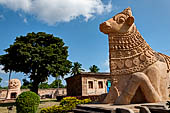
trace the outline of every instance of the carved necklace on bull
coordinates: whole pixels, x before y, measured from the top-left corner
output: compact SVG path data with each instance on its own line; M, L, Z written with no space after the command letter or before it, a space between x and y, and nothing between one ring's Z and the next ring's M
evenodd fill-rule
M154 52L151 48L146 42L136 28L136 27L134 24L132 30L126 33L109 34L109 45L110 61L110 65L111 73L115 75L129 74L132 73L142 71L146 68L151 65L157 61L157 59L155 56Z

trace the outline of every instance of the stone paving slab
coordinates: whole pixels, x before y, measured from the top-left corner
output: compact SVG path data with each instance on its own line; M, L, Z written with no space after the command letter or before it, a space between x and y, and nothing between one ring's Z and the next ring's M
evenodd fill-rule
M133 110L134 113L139 113L140 107L141 106L145 106L150 109L159 109L157 110L161 109L164 110L162 109L168 110L168 105L167 107L166 102L163 102L159 103L150 103L136 104L124 105L120 105L106 104L85 104L79 105L76 107L83 109L87 109L85 110L91 109L91 110L93 109L94 111L98 109L103 109L112 111L116 111L117 108L129 109Z
M119 105L107 104L83 104L80 106L94 107L99 107L110 108L114 109L113 108L121 107L125 107L132 108L136 106L146 106L144 105L149 106L149 105L152 106L166 106L166 102L162 102L158 103L150 103L136 104L123 105Z

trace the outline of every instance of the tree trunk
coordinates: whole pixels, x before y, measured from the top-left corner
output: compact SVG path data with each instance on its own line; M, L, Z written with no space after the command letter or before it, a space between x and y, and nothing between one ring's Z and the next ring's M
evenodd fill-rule
M40 82L34 80L32 83L31 91L36 93L37 95L38 93L38 86Z
M12 70L10 70L9 75L8 84L7 93L5 99L7 99L9 91L10 83L11 76Z

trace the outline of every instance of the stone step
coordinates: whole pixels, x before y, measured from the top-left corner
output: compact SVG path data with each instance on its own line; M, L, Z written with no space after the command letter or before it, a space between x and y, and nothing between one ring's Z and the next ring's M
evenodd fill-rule
M86 113L87 112L87 113L94 112L94 113L116 113L116 110L114 109L99 108L99 107L87 107L87 106L77 106L75 110L79 111L80 110L84 111L82 113ZM135 108L131 108L131 110L133 113L140 113L140 110ZM77 112L78 113L78 112ZM81 112L80 113L81 113Z
M139 108L135 108L135 106L131 107L128 108L131 109L135 112L133 113L140 113L140 109Z
M160 109L150 109L151 113L170 113L170 110Z
M77 109L72 110L76 113L79 113L77 112L84 113L93 113L91 112L98 113L116 113L116 109L109 109L97 107L94 107L84 106L79 105L75 108ZM140 109L134 108L135 107L131 108L128 109L131 109L131 113L140 113ZM121 109L123 109L122 107Z
M91 107L78 105L76 108L79 109L90 111L89 110L91 111L103 113L112 113L113 109L108 109L104 108L106 109L97 107Z
M149 109L151 113L170 113L170 111L166 105L142 105L145 106Z
M140 109L136 109L134 108L131 110L135 112L133 113L140 113Z
M104 112L99 112L88 110L79 109L75 108L77 109L73 109L73 112L76 113L106 113Z
M78 105L75 110L74 108L74 113L170 113L170 110L163 104L144 104L140 105L142 104L130 105L120 105L116 106L118 105L101 104L88 104L86 105Z

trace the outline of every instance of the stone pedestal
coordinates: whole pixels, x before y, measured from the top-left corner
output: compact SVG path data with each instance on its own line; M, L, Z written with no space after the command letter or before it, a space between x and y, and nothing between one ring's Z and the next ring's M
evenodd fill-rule
M16 79L11 79L9 83L9 87L8 92L7 99L13 99L17 98L17 96L22 92L20 90L21 84L20 80Z

